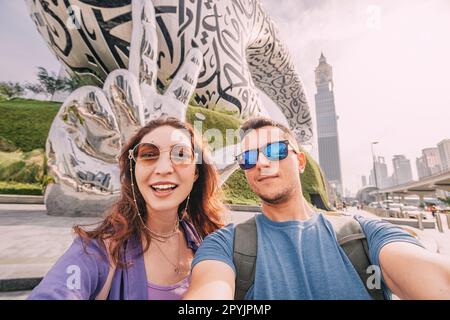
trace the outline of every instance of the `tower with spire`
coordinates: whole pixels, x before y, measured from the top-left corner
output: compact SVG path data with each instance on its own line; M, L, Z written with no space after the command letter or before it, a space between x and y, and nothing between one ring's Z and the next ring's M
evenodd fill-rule
M326 177L330 184L335 186L336 191L343 195L342 190L343 190L342 181L337 122L338 118L336 111L334 97L334 86L333 81L332 66L327 62L325 57L322 52L319 60L319 64L315 70L315 80L317 91L315 95L316 116L317 124L317 132L319 152L319 163Z

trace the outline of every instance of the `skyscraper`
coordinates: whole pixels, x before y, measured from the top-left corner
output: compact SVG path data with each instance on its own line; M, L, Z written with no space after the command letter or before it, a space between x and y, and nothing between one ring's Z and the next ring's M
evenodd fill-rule
M398 185L406 183L412 181L412 172L411 167L410 160L408 159L403 155L394 155L392 160L394 173L393 172L394 181L394 185Z
M376 184L375 181L373 167L370 171L369 176L369 186L374 186L375 188Z
M429 175L423 156L416 158L416 165L419 179L426 177Z
M445 172L450 170L450 139L445 139L438 143L438 147L442 168Z
M428 175L433 175L438 173L441 172L441 163L438 148L427 148L422 150L422 155L423 161L427 171Z
M381 156L380 156L375 159L374 160L374 166L376 171L375 173L373 168L371 169L370 174L371 185L376 186L380 189L385 188L390 186L389 183L388 173L387 166L385 162L385 158ZM376 177L376 184L375 181L375 175Z
M362 178L362 187L366 187L367 183L367 179L365 175L362 175L361 180Z
M319 163L327 179L330 183L335 185L337 190L342 194L342 182L337 125L337 118L335 107L332 68L327 62L322 52L319 60L319 64L315 70L315 75L317 91L315 98L316 110L318 143L319 153Z
M388 175L386 162L384 158L385 157L378 157L377 161L375 163L375 168L377 169L377 173L378 185L381 188L379 189L389 187Z

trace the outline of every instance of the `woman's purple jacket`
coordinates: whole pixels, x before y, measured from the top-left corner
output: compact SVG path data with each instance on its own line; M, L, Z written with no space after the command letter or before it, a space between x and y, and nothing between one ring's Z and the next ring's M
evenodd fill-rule
M40 283L29 295L27 299L52 300L58 299L65 300L82 300L95 299L105 284L109 271L109 264L106 250L102 248L96 240L91 240L84 248L81 238L77 236L67 251L58 260ZM147 278L141 243L138 237L134 237L127 242L124 255L125 264L131 262L131 266L127 268L116 268L109 293L108 300L147 300ZM192 224L182 221L180 225L182 226L188 246L195 252L200 245L201 239Z

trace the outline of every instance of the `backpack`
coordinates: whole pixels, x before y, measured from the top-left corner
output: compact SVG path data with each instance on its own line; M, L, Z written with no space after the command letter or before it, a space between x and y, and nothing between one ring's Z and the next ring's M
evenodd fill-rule
M257 230L255 216L246 221L237 225L235 229L233 251L233 261L236 268L235 293L235 300L243 300L246 293L254 282L257 251ZM325 218L332 224L339 244L353 265L363 283L366 284L368 279L371 275L366 272L367 268L371 265L367 241L366 237L359 223L353 217L333 215L329 215ZM385 298L382 289L369 289L365 287L374 300L384 300Z

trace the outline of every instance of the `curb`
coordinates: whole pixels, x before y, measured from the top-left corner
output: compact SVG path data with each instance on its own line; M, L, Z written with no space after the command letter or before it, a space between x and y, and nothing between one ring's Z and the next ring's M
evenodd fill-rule
M12 195L0 194L0 204L44 204L44 196L23 195Z
M238 211L257 212L261 212L261 206L253 205L244 205L230 204L226 204L226 207L233 211Z
M8 195L0 194L0 204L44 204L44 196L20 195ZM226 207L233 211L242 211L257 212L261 212L261 206L255 205L250 205L230 204L226 204Z

